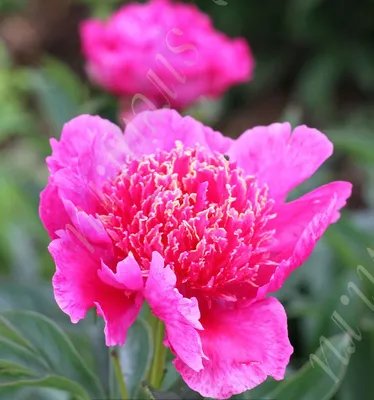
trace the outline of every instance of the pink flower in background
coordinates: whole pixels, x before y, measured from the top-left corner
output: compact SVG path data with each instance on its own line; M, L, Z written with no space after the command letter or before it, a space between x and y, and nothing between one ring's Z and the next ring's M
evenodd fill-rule
M247 130L235 141L227 138L189 117L182 118L175 110L159 110L138 115L123 133L116 126L98 117L81 116L65 125L60 141L52 139L52 156L47 159L50 174L49 183L41 195L40 215L52 239L49 249L56 263L56 272L53 279L55 297L62 310L75 322L83 318L89 308L95 307L106 323L106 345L124 344L128 327L134 322L144 300L148 302L154 314L165 323L167 345L176 356L175 366L189 386L206 397L226 398L254 387L270 376L278 380L282 379L293 350L288 338L286 313L276 298L265 296L279 289L291 272L305 261L328 226L338 220L339 214L351 192L351 184L346 182L328 183L293 201L286 201L289 192L312 175L332 153L333 146L324 134L305 126L292 129L287 122Z
M153 104L157 109L169 104L172 108L183 109L195 102L202 96L210 98L217 98L233 85L247 81L251 78L254 62L248 45L243 38L232 39L215 30L209 17L192 4L186 4L169 0L151 0L147 4L133 3L125 5L112 15L108 21L88 20L81 25L81 37L83 53L87 61L87 71L92 80L107 90L123 98L127 98L137 94L141 95L135 108L151 109Z

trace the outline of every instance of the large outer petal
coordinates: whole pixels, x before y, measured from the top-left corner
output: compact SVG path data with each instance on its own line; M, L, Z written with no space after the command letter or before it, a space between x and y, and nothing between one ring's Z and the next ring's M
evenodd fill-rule
M95 116L83 115L65 124L60 141L51 138L51 144L53 151L51 156L46 159L51 175L49 184L41 194L40 215L43 222L51 237L56 238L55 232L59 229L64 229L69 220L64 209L65 202L70 201L76 206L90 214L94 215L101 200L100 194L102 186L105 181L114 177L121 167L125 160L127 149L120 129L108 121Z
M76 211L76 215L71 215L75 225L68 225L66 230L57 231L59 238L52 241L49 248L56 265L56 271L53 278L53 285L56 302L62 310L70 316L72 322L76 323L84 317L88 309L96 306L99 314L103 316L106 322L105 332L107 345L123 344L125 340L127 329L134 321L140 309L142 298L136 293L126 294L124 290L116 288L107 284L101 280L98 274L104 259L111 260L112 243L99 221L81 211Z
M275 238L277 241L276 245L272 247L272 250L280 253L286 258L291 255L297 242L308 225L316 215L325 212L328 208L332 200L336 196L336 203L332 218L331 223L336 222L340 216L339 210L346 205L346 199L350 197L352 189L352 184L348 182L339 181L329 183L320 187L292 202L280 204L273 209L277 215L266 227L270 229L276 229Z
M261 126L248 130L237 139L231 147L228 154L233 161L237 161L238 165L248 174L256 174L260 184L268 184L270 196L278 202L282 202L293 188L311 176L332 153L333 148L331 143L326 136L317 130L303 126L296 127L291 135L291 127L289 123L276 123L265 127Z
M278 380L283 379L288 362L293 349L289 342L287 328L287 317L282 305L274 298L269 298L253 303L236 303L235 307L226 309L222 306L214 306L209 310L203 311L202 322L204 329L200 334L204 352L208 358L203 360L204 369L198 372L191 369L179 357L175 361L176 369L180 372L183 378L192 389L199 392L202 396L223 399L250 389L260 384L270 375Z
M40 196L39 215L51 239L57 238L56 231L61 229L65 229L67 225L71 222L69 216L66 211L63 203L60 198L58 192L58 188L54 184L50 183L46 187L41 193Z
M198 144L212 151L217 151L221 153L226 153L233 142L232 139L225 137L220 133L215 131L190 117L183 117L174 110L163 109L154 111L144 111L138 114L127 126L125 132L125 139L126 143L135 156L140 156L147 154L152 154L158 149L169 151L174 147L177 140L182 142L186 147Z
M337 198L335 195L326 206L325 210L321 211L320 213L316 214L301 234L295 245L292 255L288 258L283 260L274 270L269 270L267 274L263 274L260 278L263 282L258 282L261 286L258 290L257 295L257 299L263 298L267 293L279 290L292 271L302 265L312 252L317 242L322 236L326 230L336 217L337 202Z
M99 259L92 254L92 250L78 233L71 229L63 231L57 231L60 238L53 240L49 246L49 250L56 264L56 271L52 280L56 302L62 310L70 316L72 322L76 323L84 317L88 309L94 306L97 294L103 292L104 286L97 276L97 271Z
M60 140L51 139L52 155L46 159L49 169L52 174L58 170L64 168L76 169L79 165L84 168L81 161L83 156L92 155L92 160L87 167L92 167L91 174L89 178L95 181L101 177L112 171L112 165L123 159L126 152L123 139L123 135L119 127L109 121L97 116L85 115L81 115L66 123L63 127Z
M168 266L164 267L164 261L159 253L154 252L152 259L149 276L145 285L144 296L148 302L154 315L164 322L166 331L167 343L172 349L175 354L194 371L198 371L202 369L202 359L204 355L201 348L201 342L199 334L197 330L203 329L199 321L200 317L200 312L196 298L184 298L179 291L175 288L176 282L176 277L173 271Z

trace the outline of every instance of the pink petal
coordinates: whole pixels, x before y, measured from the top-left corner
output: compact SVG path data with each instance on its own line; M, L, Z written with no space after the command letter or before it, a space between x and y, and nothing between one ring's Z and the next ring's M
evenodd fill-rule
M97 271L99 277L107 286L106 291L107 295L101 297L95 304L99 314L103 317L106 323L105 329L106 345L111 346L119 345L121 346L125 343L127 331L135 321L141 309L143 298L142 292L143 288L143 282L140 267L131 255L117 264L115 273L103 262L101 263L102 269ZM112 287L118 289L113 291Z
M69 167L73 165L77 165L81 156L88 153L92 148L95 139L102 143L96 143L96 145L107 147L108 151L118 150L118 147L123 148L123 136L121 130L115 125L108 121L97 116L86 115L82 115L73 119L64 125L59 141L53 138L51 139L52 155L46 159L51 173L53 173L62 168Z
M202 357L204 357L201 347L201 340L198 332L202 327L199 321L200 313L196 298L186 298L175 288L176 282L176 277L173 271L168 266L164 267L164 261L159 253L154 252L152 258L149 276L146 283L144 294L145 298L148 302L155 316L162 320L165 324L167 340L175 354L194 371L198 371L202 369Z
M237 161L238 165L248 174L257 174L260 184L268 184L271 198L279 202L283 201L292 189L311 176L332 153L333 148L331 143L326 136L317 130L303 126L295 128L291 136L291 127L289 123L276 123L266 127L256 127L243 133L231 147L229 153L230 159Z
M118 127L103 119L102 123L98 126L90 148L87 152L81 154L78 161L79 175L84 177L96 187L100 188L104 182L115 177L126 161L126 158L129 152L124 140L124 136Z
M253 74L254 62L253 56L248 44L244 38L232 39L215 30L209 16L201 12L195 5L172 1L155 0L142 4L132 2L121 7L105 21L93 20L84 21L81 25L80 32L83 55L86 59L86 69L89 76L93 81L119 97L134 97L132 108L136 111L139 103L147 104L148 107L157 106L161 107L166 104L172 108L185 109L203 97L212 98L221 97L228 88L235 84L249 80Z
M65 229L66 225L70 223L70 219L58 194L58 190L56 186L52 184L48 184L45 189L41 192L40 197L39 214L42 221L50 237L53 239L57 238L56 231L61 229Z
M325 209L318 214L316 214L301 234L297 241L291 256L280 263L278 267L273 271L269 271L269 277L261 277L265 283L258 289L257 298L263 298L267 293L279 290L292 271L302 265L312 252L316 244L333 221L336 216L337 202L336 195L330 202Z
M75 229L84 237L87 244L90 248L91 252L95 251L95 253L99 255L101 259L108 261L113 261L113 244L104 227L101 221L95 217L77 209L73 203L66 200L64 203L65 208Z
M70 200L78 207L89 213L94 214L100 201L100 195L103 183L116 175L125 161L128 152L120 129L110 122L94 116L83 115L72 120L64 126L60 141L52 139L51 143L53 151L52 156L47 158L47 163L51 172L51 178L58 189L61 200Z
M199 392L202 396L220 399L225 399L253 388L266 380L267 376L271 376L277 380L283 379L287 365L293 350L288 338L286 314L281 304L274 298L268 298L251 304L249 302L239 303L230 308L220 305L215 305L211 308L203 311L202 323L205 330L200 333L204 352L208 358L203 360L204 369L197 372L192 369L178 357L175 361L176 369L180 372L183 378L192 389Z
M84 38L81 42L83 54L87 57L99 59L98 55L97 48L105 46L105 23L101 21L97 20L85 20L79 25L80 36Z
M276 230L275 238L277 239L277 243L271 250L280 252L287 257L291 255L298 240L303 232L314 216L327 210L335 195L337 199L331 222L336 222L340 216L338 210L345 206L347 198L351 196L352 184L347 182L337 181L325 185L318 188L296 200L288 203L278 205L275 210L277 217L268 224L267 228Z
M181 141L186 147L198 144L212 151L217 151L222 153L226 153L233 141L219 133L204 125L190 117L183 117L174 110L162 109L154 111L144 111L138 114L127 126L125 132L125 139L128 146L136 156L153 153L158 149L164 150L168 151L175 147L175 141Z
M76 207L85 211L86 213L95 215L103 201L101 191L100 189L94 186L93 182L86 179L68 168L63 168L54 173L52 177L54 185L58 188L58 193L60 198L63 203L72 202Z
M122 345L125 340L127 329L134 321L140 310L142 299L141 293L133 292L127 293L122 289L108 284L99 277L99 272L104 259L112 262L112 244L100 221L89 215L77 210L70 203L68 207L71 214L71 218L74 225L68 225L66 230L57 231L59 238L52 241L49 248L56 265L56 271L53 278L53 285L56 302L62 310L70 316L72 322L76 323L83 318L88 310L96 305L98 312L106 322L105 332L107 345Z
M97 270L100 266L100 258L96 255L91 246L81 234L75 230L67 229L68 230L58 232L60 238L53 240L49 246L49 250L56 264L56 271L53 277L53 283L55 298L57 303L62 310L70 316L72 322L75 323L84 317L88 309L94 306L94 303L106 288L97 275Z
M130 255L117 264L116 271L117 272L113 272L105 263L102 263L102 269L98 271L98 273L102 281L114 287L125 290L138 291L143 291L143 280L140 267L132 255Z
M113 346L117 345L122 346L125 342L128 329L135 321L141 309L143 298L141 293L134 293L130 296L126 296L123 291L114 290L110 292L95 303L99 314L103 317L106 324L104 331L106 339L106 346Z

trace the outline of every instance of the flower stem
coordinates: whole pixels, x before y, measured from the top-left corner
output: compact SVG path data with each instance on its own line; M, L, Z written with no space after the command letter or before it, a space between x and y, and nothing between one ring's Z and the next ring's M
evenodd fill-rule
M165 327L162 321L156 318L152 314L152 320L149 322L152 328L154 341L154 355L151 367L149 373L148 378L151 385L156 388L159 388L162 382L165 370L165 365L167 350L163 343L164 338L165 334Z
M121 396L123 400L125 400L129 399L127 392L126 384L123 375L118 356L116 349L112 349L110 353L113 361L114 370L117 380Z

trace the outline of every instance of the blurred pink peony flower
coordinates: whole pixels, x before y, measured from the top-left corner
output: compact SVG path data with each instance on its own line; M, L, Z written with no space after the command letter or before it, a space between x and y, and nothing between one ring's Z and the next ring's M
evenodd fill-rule
M92 80L114 94L126 98L138 95L133 100L136 112L140 109L160 108L166 105L178 109L184 109L202 97L217 98L233 85L249 80L253 72L254 62L249 46L243 38L232 39L215 30L209 17L192 4L186 4L169 0L152 0L147 4L133 3L123 6L106 22L94 19L85 21L81 26L81 37L83 54L87 60L87 70Z
M279 289L290 273L305 261L328 226L339 219L339 212L351 192L351 184L346 182L329 183L291 202L285 202L289 192L312 175L332 153L333 146L323 133L301 125L292 131L289 123L277 123L248 130L236 141L227 138L189 117L183 118L174 110L159 110L138 114L123 134L115 125L98 117L80 116L65 125L60 141L51 139L53 153L47 160L50 173L49 183L41 195L40 215L52 239L49 249L56 263L53 285L57 303L74 323L83 318L89 308L95 307L106 323L106 345L123 344L129 327L135 319L145 298L154 314L166 324L166 343L175 355L175 366L189 386L206 397L225 398L252 388L271 376L278 380L282 379L293 350L288 339L286 313L276 298L265 296Z

